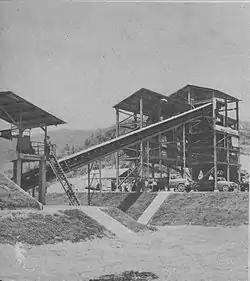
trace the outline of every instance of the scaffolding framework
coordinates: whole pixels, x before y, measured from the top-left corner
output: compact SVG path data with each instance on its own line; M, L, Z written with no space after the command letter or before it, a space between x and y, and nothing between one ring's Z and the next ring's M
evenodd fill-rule
M203 175L213 175L214 179L215 191L217 188L217 175L222 172L227 180L235 181L239 180L240 174L239 122L239 99L217 90L192 85L188 85L168 96L162 95L146 89L142 89L133 94L114 106L116 113L116 135L118 136L130 131L134 131L138 129L160 121L204 104L212 103L212 114L208 116L204 116L197 120L178 126L171 131L163 134L160 133L146 142L141 141L140 145L135 145L122 150L127 156L126 161L132 161L137 172L136 178L144 178L155 177L155 172L158 170L161 178L164 170L168 174L171 169L179 171L184 178L188 175L192 180L197 181L201 170ZM116 168L119 172L119 152L116 153ZM119 177L117 176L116 181L119 186Z
M15 183L21 187L23 187L23 181L22 177L23 171L23 165L26 163L38 163L38 181L39 191L38 198L41 203L45 205L46 181L46 161L47 141L46 143L47 135L47 126L64 124L65 122L51 114L10 91L6 91L4 92L0 92L0 118L10 124L10 128L6 130L1 131L1 137L6 138L10 140L17 139L16 152L12 160L13 164L13 179ZM41 128L44 135L44 142L31 141L31 130L35 128ZM35 189L34 187L31 194L35 195ZM54 145L51 149L55 149Z

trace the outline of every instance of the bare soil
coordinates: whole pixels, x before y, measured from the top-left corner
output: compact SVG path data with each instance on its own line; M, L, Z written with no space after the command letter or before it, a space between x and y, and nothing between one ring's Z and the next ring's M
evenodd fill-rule
M116 238L106 238L76 243L68 242L37 246L21 245L22 256L18 255L17 247L6 244L0 244L1 279L5 281L15 280L40 281L47 280L54 281L71 280L69 281L97 279L101 276L111 274L118 275L126 271L151 272L160 277L156 281L219 281L248 281L248 230L247 226L226 228L218 227L184 226L171 227L160 227L159 231L153 232L146 231L138 234L139 239L123 242Z

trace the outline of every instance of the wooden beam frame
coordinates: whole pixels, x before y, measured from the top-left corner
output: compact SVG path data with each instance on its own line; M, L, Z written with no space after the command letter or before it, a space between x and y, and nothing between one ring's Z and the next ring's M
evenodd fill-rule
M143 177L143 141L141 141L140 144L140 176L142 180ZM140 97L140 128L143 128L143 99L144 98Z
M118 188L119 184L119 163L120 165L119 160L119 151L117 151L115 156L116 158L115 157L116 161L115 159L116 167L116 185ZM120 126L119 119L119 111L120 110L116 109L116 139L119 135Z
M213 160L214 170L214 191L218 191L217 184L217 149L216 132L216 100L214 91L213 90L212 103L212 108L213 126L213 154L214 162Z

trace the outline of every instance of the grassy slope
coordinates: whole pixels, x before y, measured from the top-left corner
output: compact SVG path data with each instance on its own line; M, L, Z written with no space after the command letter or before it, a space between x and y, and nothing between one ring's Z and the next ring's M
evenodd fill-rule
M149 228L146 226L139 223L132 218L128 215L120 210L120 209L114 207L110 207L108 208L102 208L103 211L118 221L126 227L130 229L135 232L138 232L148 230L156 230L153 228Z
M136 194L138 193L107 192L103 193L95 192L91 200L91 206L108 207L117 207L122 211L133 217L136 221L153 200L157 194L155 193L148 193L148 192ZM65 194L60 194L52 193L47 195L47 205L63 205L68 204L68 200ZM85 191L85 193L78 193L78 197L80 200L82 205L88 205L88 195Z
M118 192L120 193L109 192L105 193L95 192L91 198L91 205L93 206L108 207L115 207L119 205L128 195L128 193L124 193ZM46 200L48 205L68 205L69 202L67 197L64 193L60 194L56 193L50 193L52 194L47 194ZM88 205L88 196L87 192L82 192L84 193L78 193L77 195L80 201L81 201L81 205Z
M156 193L148 193L150 192L139 193L105 192L106 193L95 192L91 200L91 206L108 207L116 207L126 214L130 216L135 220L137 220L150 204L156 196ZM68 200L65 194L60 194L52 193L47 195L47 205L63 205L68 204ZM88 193L78 193L78 197L80 200L82 205L88 205Z
M0 216L0 243L5 243L14 244L17 242L27 243L32 245L51 244L64 241L78 242L82 240L93 239L97 237L101 238L110 234L104 227L100 225L94 220L79 210L67 210L53 214L48 214L41 212L30 212L25 216L21 211L17 212L12 212L9 216Z
M184 225L189 224L211 226L236 226L248 224L248 193L221 193L198 193L182 194L178 193L170 195L169 197L152 219L152 225L162 226L167 225Z
M34 208L39 209L39 203L23 191L13 182L0 173L0 209L7 209L28 208Z
M38 209L39 207L37 203L35 201L21 193L17 191L11 191L13 192L4 193L2 197L1 191L0 194L0 209L12 209L29 208L33 208Z

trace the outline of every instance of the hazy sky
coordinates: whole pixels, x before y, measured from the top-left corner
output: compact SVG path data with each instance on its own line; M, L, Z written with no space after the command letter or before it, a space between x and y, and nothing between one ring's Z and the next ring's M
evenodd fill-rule
M115 113L112 106L130 94L143 87L167 94L171 93L189 83L216 88L243 99L241 106L241 117L246 120L250 120L250 4L220 4L134 3L76 3L58 1L57 4L32 4L0 2L0 87L14 92L28 99L67 121L70 128L91 129L108 126L115 122Z

